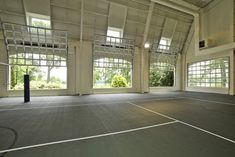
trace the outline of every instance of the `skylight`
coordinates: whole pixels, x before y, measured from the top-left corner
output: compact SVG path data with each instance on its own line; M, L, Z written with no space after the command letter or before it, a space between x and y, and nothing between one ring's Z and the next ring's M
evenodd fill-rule
M160 51L164 51L169 50L171 43L171 39L162 37L159 43L158 50Z
M31 25L36 27L40 27L49 28L51 27L50 22L50 20L47 20L33 17L31 19Z
M120 38L122 38L123 30L118 28L108 27L107 34L107 36L106 41L109 42L116 43L120 43L121 42Z
M51 23L50 16L38 14L27 12L26 15L27 21L27 25L38 27L51 28Z

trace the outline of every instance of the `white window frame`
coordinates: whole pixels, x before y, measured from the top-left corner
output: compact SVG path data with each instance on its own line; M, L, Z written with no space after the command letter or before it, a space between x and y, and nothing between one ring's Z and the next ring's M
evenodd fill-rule
M102 57L104 58L94 59L93 62L93 76L94 78L94 73L95 69L99 69L105 72L101 74L107 75L106 74L106 71L113 68L120 72L115 73L117 74L121 74L121 71L124 70L129 70L130 74L130 81L127 87L120 87L123 88L132 88L133 80L132 81L133 71L133 63L130 61L124 59L113 57ZM114 89L117 87L111 87L111 81L110 83L110 87L100 87L93 81L93 89L97 89L106 88ZM127 74L126 76L122 76L125 77L127 80ZM107 85L106 83L105 85ZM128 67L129 66L131 67ZM103 79L104 81L104 78Z
M168 51L170 48L171 43L171 39L170 38L162 37L161 38L159 42L158 51L163 52Z
M51 20L50 16L39 14L27 12L26 15L26 17L27 25L32 26L32 18L41 19L42 20L46 20L50 21L50 27L48 27L50 30L51 26Z
M187 67L187 86L190 87L199 87L218 88L229 88L230 81L229 72L230 68L229 57L225 57L221 58L217 58L208 60L200 61L192 63L189 63ZM222 60L225 64L224 63L225 69L225 77L226 81L224 83L223 80L221 72L221 68L217 68L211 67L211 63L214 62L218 62L213 64L215 65L219 65ZM212 72L204 74L207 71L209 70Z
M106 42L115 43L121 43L121 39L119 38L123 38L123 29L112 27L108 27L107 31L107 35ZM114 32L119 33L119 36L117 36L109 34L109 31L113 31Z

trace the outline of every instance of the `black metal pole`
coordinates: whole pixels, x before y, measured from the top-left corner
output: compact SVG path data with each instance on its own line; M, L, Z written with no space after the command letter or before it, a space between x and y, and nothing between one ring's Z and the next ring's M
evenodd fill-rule
M30 83L29 76L30 75L26 74L24 76L24 101L25 103L30 101Z

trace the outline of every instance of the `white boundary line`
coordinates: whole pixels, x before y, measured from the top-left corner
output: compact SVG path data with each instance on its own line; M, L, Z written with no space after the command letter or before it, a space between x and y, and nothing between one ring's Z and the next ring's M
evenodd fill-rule
M45 143L39 144L28 146L21 147L4 150L1 150L0 153L4 153L16 151L22 150L29 149L33 148L46 146L59 144L72 142L85 140L97 138L104 137L108 136L121 134L133 132L141 130L144 130L157 127L173 124L179 122L175 120L175 121L168 122L159 124L153 125L142 127L131 129L120 131L109 133L96 135L92 136L88 136L84 137L71 139L58 141L54 142Z
M221 104L231 105L235 105L235 104L232 103L222 102L209 100L201 99L189 97L178 97L184 99L189 99L201 101L214 103Z
M108 102L94 103L86 104L70 105L53 106L31 107L26 107L18 106L23 108L13 108L1 109L1 107L5 107L9 105L3 105L5 106L1 105L3 106L0 105L0 112L7 111L25 110L41 109L54 108L59 108L74 107L78 107L90 105L92 104L93 105L99 105L114 104L123 104L127 102L125 101L121 102ZM169 100L182 99L184 98L177 98L173 97L171 98L159 98L153 99L134 101L137 102L144 102L159 100L159 101L162 100ZM15 107L18 107L16 104ZM77 102L73 102L71 103L75 103Z
M134 103L130 102L126 102L132 105L142 109L150 112L164 117L172 120L177 121L180 123L188 126L201 131L209 134L222 139L230 142L234 144L235 144L235 141L230 139L214 133L198 127L182 121L180 120L178 120L169 116L165 115L161 113L157 112L154 111L138 105Z

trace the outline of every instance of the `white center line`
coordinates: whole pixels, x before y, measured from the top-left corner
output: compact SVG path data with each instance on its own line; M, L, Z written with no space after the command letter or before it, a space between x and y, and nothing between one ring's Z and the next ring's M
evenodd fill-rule
M141 130L144 130L157 127L173 124L179 122L177 121L173 121L169 122L153 125L142 127L131 129L120 131L114 132L103 134L96 135L92 136L88 136L84 137L71 139L58 141L46 143L39 144L27 146L15 148L4 150L0 151L0 154L3 153L11 152L16 151L22 150L29 149L33 148L46 146L59 144L72 142L85 140L97 138L104 137L108 136L121 134L133 132Z
M130 102L126 102L132 105L142 109L150 112L164 117L172 120L177 121L180 123L188 126L201 131L217 137L230 142L235 144L235 141L230 139L214 133L201 128L190 124L174 118L158 112L154 111L138 105L134 103Z

